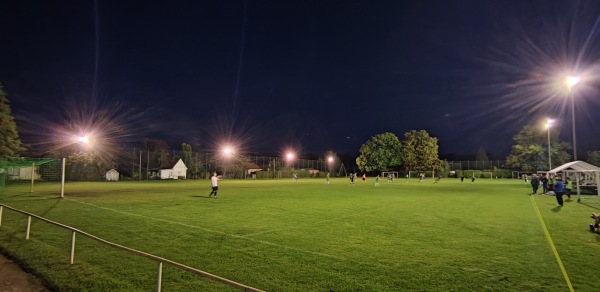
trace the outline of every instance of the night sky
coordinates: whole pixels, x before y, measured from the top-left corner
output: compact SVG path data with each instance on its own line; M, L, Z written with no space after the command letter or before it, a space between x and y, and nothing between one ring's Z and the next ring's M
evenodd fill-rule
M561 139L571 142L571 113L568 91L562 81L569 73L586 76L573 92L576 103L577 146L580 157L590 150L600 150L600 100L597 75L600 63L600 43L598 39L600 1L511 1L456 0L452 1L261 1L257 0L173 1L20 1L0 0L0 81L8 95L22 138L28 144L43 144L56 127L82 119L90 127L108 127L121 143L133 143L145 138L165 139L176 150L185 141L201 152L231 142L244 152L259 154L278 153L289 147L305 154L322 154L329 149L341 154L357 154L361 145L377 133L392 132L402 138L406 131L423 129L439 139L440 154L475 155L480 147L501 160L509 153L513 137L526 123L542 128L543 118L557 118Z

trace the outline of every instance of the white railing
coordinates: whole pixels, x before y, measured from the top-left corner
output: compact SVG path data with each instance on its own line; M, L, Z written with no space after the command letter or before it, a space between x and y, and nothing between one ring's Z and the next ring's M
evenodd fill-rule
M3 207L28 216L25 237L28 240L30 236L32 217L71 231L70 265L74 263L75 251L75 244L76 234L82 235L99 242L118 249L140 256L156 261L158 265L156 289L160 292L162 284L162 279L163 263L208 278L245 291L263 291L228 279L226 279L191 267L163 258L154 255L130 248L111 242L69 226L49 220L40 216L19 210L3 204L0 204L0 226L2 226L2 217Z

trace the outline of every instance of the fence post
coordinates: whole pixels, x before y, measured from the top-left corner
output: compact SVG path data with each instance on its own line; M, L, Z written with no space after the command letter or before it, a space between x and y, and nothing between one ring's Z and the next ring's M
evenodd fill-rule
M65 175L66 171L65 170L66 162L66 158L62 158L62 168L61 185L61 198L64 198L65 179Z
M158 265L157 278L157 292L159 292L161 291L162 281L162 268L163 264L162 261L159 261Z
M2 222L2 216L3 206L0 205L0 227L2 224L1 225Z
M30 193L33 193L34 183L35 165L35 161L33 164L32 162L31 178Z
M28 241L30 233L31 220L32 220L31 216L28 216L27 226L26 231L26 238Z
M70 260L70 264L73 264L74 262L75 243L75 241L76 232L72 231L71 242L71 249Z

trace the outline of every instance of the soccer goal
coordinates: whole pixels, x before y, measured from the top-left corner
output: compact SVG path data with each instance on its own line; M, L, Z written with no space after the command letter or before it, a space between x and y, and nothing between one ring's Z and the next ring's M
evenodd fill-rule
M494 178L492 172L480 172L480 178L483 178L490 179Z
M398 174L400 173L396 172L382 172L381 177L384 178L388 178L391 174L394 179L398 178Z
M412 178L420 178L421 174L424 174L424 177L427 178L433 178L434 174L434 172L432 171L409 171L409 177Z

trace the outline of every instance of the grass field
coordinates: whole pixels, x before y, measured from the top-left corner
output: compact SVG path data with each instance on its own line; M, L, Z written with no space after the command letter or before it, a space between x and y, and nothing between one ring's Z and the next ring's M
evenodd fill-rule
M397 180L375 188L372 180L352 186L344 179L335 179L327 186L322 179L302 179L295 183L290 180L220 181L219 199L207 198L210 189L208 181L167 181L96 183L67 183L65 197L60 200L58 184L39 184L31 194L28 185L9 185L0 196L0 203L71 226L113 242L162 257L263 290L272 291L569 291L569 282L576 291L600 291L597 266L600 258L600 236L589 232L590 214L600 209L597 197L584 198L581 203L567 201L564 207L556 207L556 198L547 196L529 196L530 187L521 180L478 180L474 183L444 178L440 183ZM0 250L19 261L54 289L62 291L152 291L156 282L156 262L102 245L84 237L78 237L74 266L69 264L70 232L37 220L33 220L30 240L24 240L26 217L4 208L0 230ZM166 267L163 276L163 291L221 291L231 289L224 285L189 273Z

